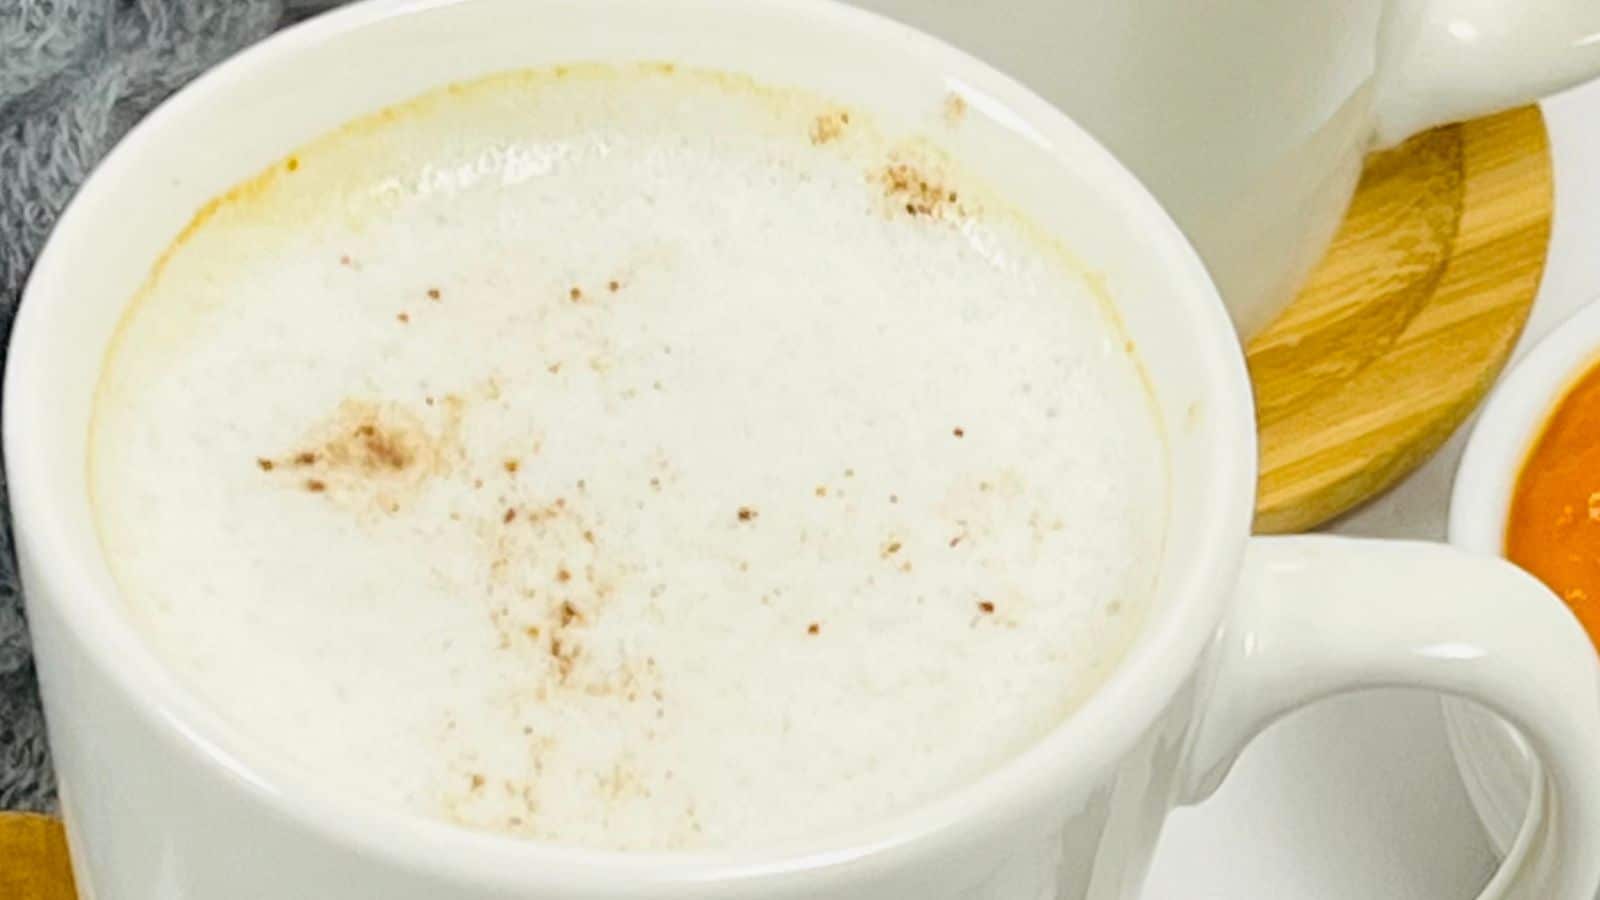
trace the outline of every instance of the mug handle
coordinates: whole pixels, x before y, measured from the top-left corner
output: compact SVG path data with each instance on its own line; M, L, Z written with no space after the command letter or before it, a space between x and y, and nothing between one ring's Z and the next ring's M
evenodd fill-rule
M1476 555L1443 544L1305 536L1252 539L1247 550L1236 606L1221 629L1200 676L1197 721L1188 733L1178 801L1197 803L1216 789L1244 745L1279 717L1322 698L1359 689L1400 686L1426 688L1474 700L1511 722L1527 739L1541 762L1542 782L1531 808L1537 823L1527 828L1479 900L1594 900L1600 876L1600 680L1595 649L1565 605L1533 577L1500 558Z
M1600 5L1591 0L1387 0L1379 37L1374 106L1377 145L1385 148L1432 126L1495 112L1525 103L1600 74Z

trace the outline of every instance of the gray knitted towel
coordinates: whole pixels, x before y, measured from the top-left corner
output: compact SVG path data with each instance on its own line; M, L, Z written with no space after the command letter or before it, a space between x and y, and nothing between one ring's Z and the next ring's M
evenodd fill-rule
M122 133L152 106L205 68L283 23L285 0L0 0L0 342L8 335L25 276L50 227L82 179ZM0 809L51 810L56 802L11 545L9 513L0 517ZM5 479L0 471L0 510L5 509Z

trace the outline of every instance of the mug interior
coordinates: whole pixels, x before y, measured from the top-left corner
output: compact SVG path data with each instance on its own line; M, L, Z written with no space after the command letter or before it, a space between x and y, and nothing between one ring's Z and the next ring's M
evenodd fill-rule
M102 557L86 487L86 446L94 391L106 349L119 316L162 252L207 202L317 136L359 116L442 85L504 70L581 62L660 61L744 73L770 85L798 87L873 111L889 130L916 133L935 122L948 93L961 95L970 111L964 126L937 141L1073 251L1117 311L1147 373L1168 443L1171 489L1168 531L1147 626L1111 680L1051 735L1000 770L919 810L784 854L791 861L992 825L1059 797L1067 782L1105 772L1160 715L1189 678L1219 619L1248 530L1256 462L1249 387L1231 325L1206 273L1182 235L1133 177L1066 117L999 73L907 27L842 5L786 0L467 0L377 0L314 19L265 42L202 78L143 122L98 169L60 221L32 276L14 333L5 388L5 449L31 602L52 604L93 658L125 688L125 700L164 720L197 763L227 768L263 801L371 852L427 858L454 851L483 865L564 864L723 866L771 864L772 856L663 859L570 853L540 859L541 848L390 814L375 814L297 789L296 776L198 702L154 657L130 622Z

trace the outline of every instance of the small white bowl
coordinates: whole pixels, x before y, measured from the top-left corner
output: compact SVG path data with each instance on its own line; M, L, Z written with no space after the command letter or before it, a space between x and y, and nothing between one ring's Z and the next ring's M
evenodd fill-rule
M1548 335L1517 363L1491 394L1473 430L1459 468L1452 493L1448 530L1449 542L1477 552L1502 555L1509 507L1523 462L1558 403L1577 380L1600 360L1600 299L1591 302ZM1532 839L1529 803L1538 774L1538 763L1520 735L1502 720L1475 705L1448 697L1443 704L1450 745L1465 785L1492 841L1502 853L1509 853L1515 845Z

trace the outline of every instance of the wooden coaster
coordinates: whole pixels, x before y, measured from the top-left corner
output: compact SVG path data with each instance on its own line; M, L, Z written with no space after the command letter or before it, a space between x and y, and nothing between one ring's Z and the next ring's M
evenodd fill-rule
M7 900L73 900L76 896L65 837L59 820L39 815L20 813L0 813L0 898Z
M1256 393L1261 459L1255 526L1261 534L1309 530L1373 497L1428 459L1472 412L1505 364L1525 323L1540 282L1551 228L1553 180L1547 135L1539 108L1533 106L1433 130L1368 160L1356 197L1332 246L1292 305L1246 348Z

